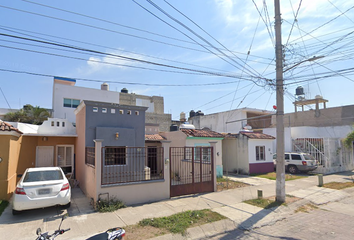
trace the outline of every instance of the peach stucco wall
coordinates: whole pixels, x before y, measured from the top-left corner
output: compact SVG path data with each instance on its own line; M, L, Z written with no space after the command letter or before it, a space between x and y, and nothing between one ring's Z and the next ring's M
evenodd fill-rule
M2 162L0 164L0 199L8 200L10 198L13 191L15 189L17 180L16 175L17 161L13 161L11 160L18 157L18 150L20 145L20 141L18 137L10 134L11 135L0 135L0 157L2 158Z
M85 194L92 197L91 194L94 194L89 192L89 191L93 189L89 187L92 183L88 182L94 178L94 167L85 165L85 137L86 119L85 115L86 107L84 106L76 115L76 131L78 136L76 140L76 179L78 180L80 188L82 189Z

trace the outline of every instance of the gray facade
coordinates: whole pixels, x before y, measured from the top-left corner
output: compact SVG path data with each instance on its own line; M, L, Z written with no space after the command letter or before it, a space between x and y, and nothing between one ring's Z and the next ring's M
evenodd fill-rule
M103 146L115 146L138 147L143 147L145 144L145 112L148 107L130 106L99 102L87 101L83 101L86 107L85 138L85 146L90 147L94 146L93 139L103 139Z
M146 123L159 124L159 131L164 132L169 130L171 123L171 114L164 114L164 98L159 96L150 96L140 95L132 93L127 93L121 92L119 96L119 103L124 105L135 106L142 106L147 107L146 114L146 120L145 118Z

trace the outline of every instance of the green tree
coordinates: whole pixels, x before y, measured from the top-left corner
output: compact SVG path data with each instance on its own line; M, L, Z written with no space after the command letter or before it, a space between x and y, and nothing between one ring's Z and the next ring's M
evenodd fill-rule
M10 112L5 115L4 118L5 121L16 122L25 122L29 121L27 119L26 113L22 110L15 112Z
M26 115L30 121L30 123L38 125L42 124L45 120L47 120L50 116L49 112L45 109L38 106L34 107L30 105L25 105L24 107Z
M345 147L352 148L354 140L354 131L352 131L352 132L348 134L346 138L344 140L344 144L347 146Z
M27 104L20 110L16 112L10 112L5 115L4 118L5 121L18 122L28 123L33 124L39 125L41 124L50 117L50 113L45 109L38 106L34 107L32 105L28 104Z

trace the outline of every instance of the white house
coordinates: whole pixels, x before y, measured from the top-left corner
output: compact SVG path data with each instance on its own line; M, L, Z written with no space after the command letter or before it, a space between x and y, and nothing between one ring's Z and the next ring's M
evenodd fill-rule
M258 129L262 128L269 127L271 123L271 117L274 112L263 110L247 108L240 109L236 109L228 111L205 115L198 112L196 113L193 111L190 112L189 123L194 125L196 129L209 129L221 133L233 133L241 131L247 125L251 126L254 129Z
M119 103L119 92L109 91L107 84L102 84L101 89L97 89L81 87L75 86L76 80L67 78L58 77L54 77L53 90L53 97L52 101L53 117L58 118L68 119L69 122L74 123L76 122L76 117L74 111L82 100L89 100L94 101L107 102L117 104Z
M231 173L246 174L252 174L265 173L274 171L273 156L274 153L273 148L274 137L266 134L254 132L245 131L238 134L224 134L224 139L222 143L222 147L223 155L222 160L225 172Z

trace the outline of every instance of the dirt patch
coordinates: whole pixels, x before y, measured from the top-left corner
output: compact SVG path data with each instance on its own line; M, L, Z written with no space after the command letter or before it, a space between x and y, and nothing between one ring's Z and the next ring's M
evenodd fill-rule
M285 204L290 204L297 201L301 199L302 198L300 198L293 196L287 195L285 199ZM272 196L264 199L268 199L272 201L275 201L276 197L277 196Z
M217 184L217 191L222 191L232 189L246 187L251 185L245 183L234 181L229 180L231 181L227 181L219 182Z
M132 225L130 226L124 227L126 234L125 239L130 240L141 240L148 239L159 236L164 235L168 233L168 231L150 226L144 226L144 227L137 225Z
M295 213L301 212L308 213L313 210L316 209L317 209L319 208L315 205L310 203L305 205L304 205L300 207L295 210Z
M324 184L323 187L329 188L337 190L346 189L344 188L354 187L354 181L352 182L332 182Z

